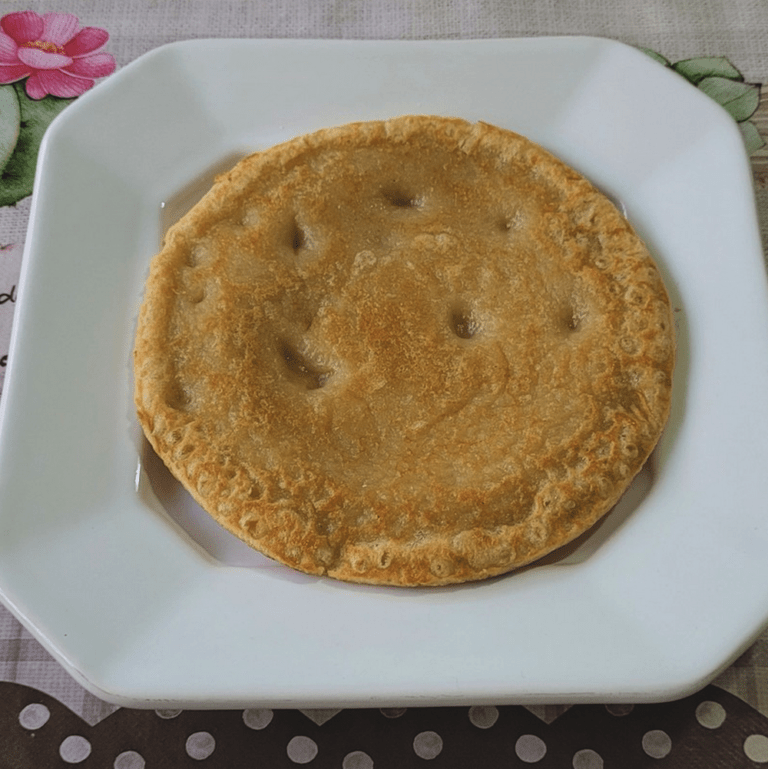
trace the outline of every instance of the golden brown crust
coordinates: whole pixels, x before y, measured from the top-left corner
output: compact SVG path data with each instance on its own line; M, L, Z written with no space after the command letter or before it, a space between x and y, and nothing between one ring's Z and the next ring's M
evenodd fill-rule
M409 116L327 129L250 156L220 178L205 198L168 233L162 250L153 260L138 323L135 354L136 402L139 420L152 446L198 502L220 523L263 553L303 571L373 584L434 585L486 578L531 562L581 534L613 506L653 450L669 413L675 339L670 306L661 278L644 245L611 203L580 175L522 136L485 124L447 118Z

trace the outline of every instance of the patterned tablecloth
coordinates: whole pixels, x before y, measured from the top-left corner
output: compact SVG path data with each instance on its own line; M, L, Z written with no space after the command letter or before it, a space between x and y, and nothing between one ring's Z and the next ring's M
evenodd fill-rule
M529 765L583 769L644 766L705 767L768 766L768 631L708 687L680 701L656 705L494 706L342 710L143 711L117 707L100 700L76 684L5 608L0 607L0 768L27 769L71 764L120 769L187 766L236 767L290 767L303 764L348 769L419 766L496 768ZM761 229L768 228L768 97L761 97L761 84L768 81L768 5L754 0L647 0L642 3L602 0L524 2L520 0L208 0L134 0L22 2L0 1L0 91L0 389L4 377L38 148L43 132L54 116L95 83L149 50L167 42L205 37L395 39L495 38L571 34L609 37L649 51L725 106L740 125L752 160Z

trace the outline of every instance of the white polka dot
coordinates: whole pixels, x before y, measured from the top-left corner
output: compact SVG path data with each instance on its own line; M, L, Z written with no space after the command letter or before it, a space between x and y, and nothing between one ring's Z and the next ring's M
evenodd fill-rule
M346 755L342 763L342 769L373 769L374 765L373 761L368 754L362 751L355 751Z
M305 764L310 762L318 755L318 746L311 738L304 736L296 736L290 740L287 746L287 754L291 761L298 764Z
M523 761L527 763L534 763L540 761L546 753L546 746L543 740L535 735L528 734L520 737L517 741L515 747L515 751L518 757Z
M573 769L603 769L604 765L602 757L596 752L590 749L584 749L578 751L574 756L572 764Z
M91 754L91 745L87 739L78 735L73 735L64 739L59 748L59 753L62 759L68 763L79 763L85 760Z
M672 748L672 744L671 739L667 733L661 730L651 730L644 735L642 739L642 746L645 753L652 758L660 759L666 757L670 752Z
M425 731L416 735L413 742L413 747L414 751L420 758L428 760L433 759L439 755L443 748L443 740L435 731Z
M758 763L768 763L768 737L761 734L753 734L746 738L743 747L746 756L752 761Z
M704 727L710 729L717 729L724 723L726 716L726 712L722 705L713 701L704 701L698 705L695 712L696 718L699 724Z
M272 720L274 715L273 711L270 709L255 709L248 709L243 712L243 720L246 726L255 730L261 730L267 727Z
M38 703L33 703L25 707L19 715L19 721L22 727L29 730L35 730L41 728L50 719L50 711L45 705Z
M135 751L129 750L131 751L126 751L117 756L114 763L114 769L145 769L146 763L143 757Z
M155 710L156 715L164 719L172 719L176 717L181 714L182 710L174 710L166 709L164 710Z
M187 739L185 747L188 756L197 760L202 760L206 759L214 752L216 744L213 736L209 732L203 731L192 733Z
M390 718L397 718L401 716L406 712L407 708L383 708L379 710L385 717Z
M629 705L623 704L612 704L605 706L607 711L612 715L619 717L625 716L629 714L633 710L634 706L630 704Z
M486 729L491 727L495 724L499 717L499 710L494 706L474 706L469 709L469 721L475 726L482 729Z

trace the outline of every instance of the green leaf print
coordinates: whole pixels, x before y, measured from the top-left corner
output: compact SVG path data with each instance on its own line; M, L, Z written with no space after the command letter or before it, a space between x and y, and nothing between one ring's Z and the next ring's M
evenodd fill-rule
M719 77L734 80L743 80L743 76L726 57L697 57L676 62L672 68L696 86L707 77Z
M43 134L54 118L75 99L64 99L52 96L47 96L39 100L32 100L26 94L23 83L16 83L12 86L15 92L20 110L20 128L13 152L2 170L0 178L0 206L12 205L32 193L37 157Z
M765 142L760 135L758 130L754 123L750 121L744 121L739 124L744 140L747 151L750 155L759 150L765 146Z
M647 55L656 61L666 66L671 66L671 62L665 57L661 54L651 49L642 47L638 50L640 50Z
M12 154L18 139L20 127L20 110L19 101L13 85L2 85L0 89L0 171L1 173Z
M756 110L759 104L760 92L759 86L740 82L717 76L704 78L698 85L699 89L711 97L727 110L737 122L747 120Z
M642 52L674 71L725 108L738 124L743 136L748 154L753 154L766 145L756 125L749 120L759 107L761 95L761 85L754 83L745 83L742 73L724 56L705 56L686 59L673 63L661 54L649 48L639 48Z

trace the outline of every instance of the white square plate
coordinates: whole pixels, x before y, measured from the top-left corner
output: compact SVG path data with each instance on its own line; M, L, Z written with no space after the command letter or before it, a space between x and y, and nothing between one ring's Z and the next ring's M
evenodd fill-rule
M678 76L631 47L590 37L517 40L401 42L207 40L171 44L139 59L78 100L55 121L43 143L22 275L0 437L0 592L5 603L82 684L104 699L135 707L303 707L648 701L680 696L702 685L752 640L768 617L768 298L749 170L739 131L724 111ZM458 587L408 590L358 586L302 575L240 550L195 513L149 456L133 415L131 366L132 338L146 270L164 227L197 197L214 173L243 154L323 126L408 113L432 113L480 119L524 133L561 156L626 205L630 218L657 257L677 311L679 349L672 418L645 479L599 529L566 554L506 577Z

